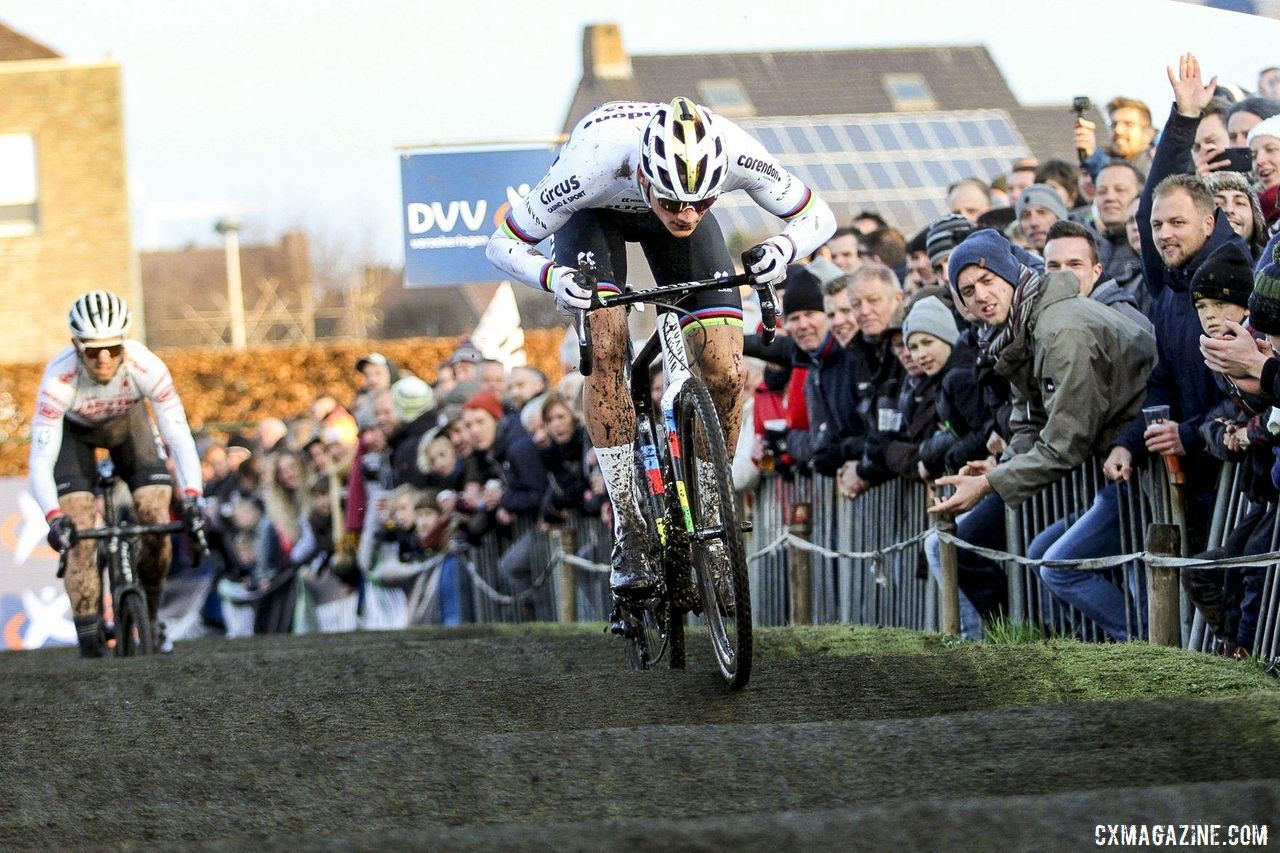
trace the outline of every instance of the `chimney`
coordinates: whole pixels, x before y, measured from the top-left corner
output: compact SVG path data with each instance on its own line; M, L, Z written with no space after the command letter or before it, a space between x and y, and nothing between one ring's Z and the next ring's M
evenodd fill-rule
M583 73L585 78L604 80L631 79L632 74L631 61L623 45L619 26L613 23L588 25L584 30L583 43Z

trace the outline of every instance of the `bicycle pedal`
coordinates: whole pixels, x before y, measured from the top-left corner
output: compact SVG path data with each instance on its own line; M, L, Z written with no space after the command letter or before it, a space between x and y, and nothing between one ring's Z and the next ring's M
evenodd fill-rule
M741 521L739 524L740 532L744 533L748 533L752 532L754 527L753 522L749 521Z

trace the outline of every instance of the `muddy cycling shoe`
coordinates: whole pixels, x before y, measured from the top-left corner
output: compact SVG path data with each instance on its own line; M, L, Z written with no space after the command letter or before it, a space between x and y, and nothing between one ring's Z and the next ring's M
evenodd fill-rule
M724 542L714 541L706 547L705 563L710 569L712 581L720 608L725 616L733 616L736 611L736 599L733 585L732 570L730 566L728 552Z
M658 577L649 560L647 544L645 534L638 532L623 533L614 545L611 558L612 570L610 578L610 587L616 595L635 596L653 589L658 585Z
M90 617L75 617L74 622L76 629L80 658L99 658L108 656L109 652L103 624L101 618L97 615Z

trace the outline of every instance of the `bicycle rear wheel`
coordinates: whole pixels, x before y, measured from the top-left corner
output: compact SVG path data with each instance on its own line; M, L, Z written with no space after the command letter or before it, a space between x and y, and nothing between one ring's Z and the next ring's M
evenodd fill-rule
M730 476L731 466L718 416L708 389L699 378L687 380L676 406L683 486L681 500L687 526L691 528L690 542L695 582L702 596L703 612L721 674L732 690L742 689L749 681L752 659L752 629L749 587L744 549Z
M154 637L144 595L138 588L130 588L122 591L113 603L115 615L116 656L130 656L149 655L154 653Z

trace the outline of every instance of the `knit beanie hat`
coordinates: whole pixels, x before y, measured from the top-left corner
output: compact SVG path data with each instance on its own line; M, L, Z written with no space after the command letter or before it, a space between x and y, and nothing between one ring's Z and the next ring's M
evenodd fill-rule
M782 300L784 318L792 313L800 311L824 311L822 288L817 277L806 269L803 265L794 264L789 266L784 284L785 289Z
M968 266L975 265L989 270L1008 283L1010 287L1015 287L1021 277L1021 263L1012 250L1012 244L995 229L981 229L970 234L952 253L948 263L948 273L952 288L959 292L958 279L960 272Z
M1248 299L1251 327L1265 334L1280 335L1280 242L1273 239L1271 249L1274 245L1271 256L1259 260L1267 262L1259 267L1255 276L1253 290Z
M400 379L391 386L390 393L394 407L401 422L406 423L413 421L434 407L435 395L430 385L420 378L413 376L408 376Z
M1069 216L1069 212L1061 197L1053 187L1047 184L1037 183L1026 188L1019 197L1016 208L1016 213L1019 219L1027 206L1037 205L1053 211L1059 220L1066 220Z
M931 266L936 263L951 252L974 230L974 226L963 215L952 213L938 218L928 226L925 244Z
M1250 129L1247 135L1247 142L1250 142L1257 137L1262 136L1269 136L1280 138L1280 115L1264 119Z
M1260 205L1258 195L1251 186L1246 176L1237 172L1220 170L1210 172L1204 177L1204 181L1211 194L1227 191L1236 191L1245 195L1249 200L1253 217L1254 227L1253 236L1265 235L1266 229L1266 220ZM1245 242L1252 242L1252 238L1247 236Z
M1253 287L1253 276L1251 259L1248 253L1235 242L1228 242L1215 249L1199 266L1193 276L1190 285L1191 297L1193 301L1204 298L1219 300L1248 308Z
M903 327L903 338L909 343L912 335L916 333L926 333L953 346L960 335L953 314L937 296L929 296L917 302L907 315Z
M501 403L495 395L486 391L482 391L475 394L464 404L463 409L477 409L488 412L496 420L501 420L503 416L503 411Z

